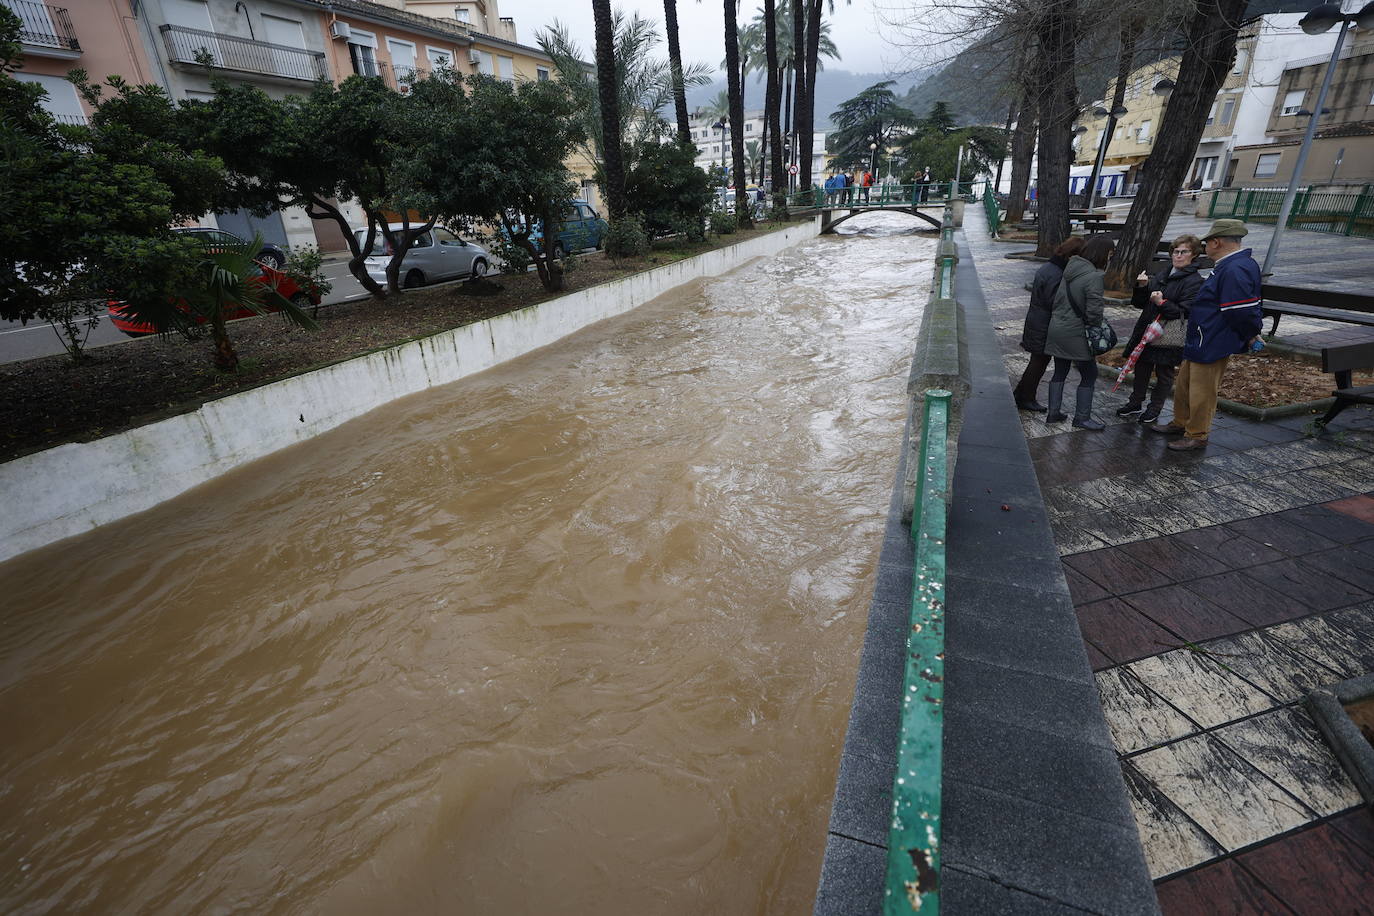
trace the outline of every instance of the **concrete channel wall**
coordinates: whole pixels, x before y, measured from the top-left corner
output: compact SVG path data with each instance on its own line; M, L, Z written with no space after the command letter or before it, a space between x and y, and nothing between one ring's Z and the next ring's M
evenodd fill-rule
M622 314L690 281L724 273L754 258L772 255L818 234L819 218L721 249L432 336L342 362L210 402L190 412L91 442L62 445L0 464L0 493L7 494L5 512L0 515L0 561L140 512L251 461L313 437L397 399L469 376L547 345L596 322Z

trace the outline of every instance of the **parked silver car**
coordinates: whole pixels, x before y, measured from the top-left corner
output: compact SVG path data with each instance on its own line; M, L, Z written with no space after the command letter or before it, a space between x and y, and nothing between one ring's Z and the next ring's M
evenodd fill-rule
M482 246L462 239L442 227L436 227L417 238L402 260L399 274L402 287L412 288L439 281L460 278L480 278L487 273L490 263L490 255ZM386 270L392 255L391 248L379 230L372 249L364 259L369 277L384 285L387 281ZM353 230L360 246L365 245L368 231L364 228ZM403 226L392 223L389 228L394 232L400 232Z

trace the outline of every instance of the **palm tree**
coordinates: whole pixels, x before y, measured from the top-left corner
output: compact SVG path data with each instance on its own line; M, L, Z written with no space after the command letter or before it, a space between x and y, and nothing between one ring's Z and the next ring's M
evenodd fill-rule
M719 92L698 111L700 115L712 121L728 120L730 111L730 95L728 89Z
M675 0L664 0L665 22L665 32L667 38L678 141L683 142L690 142L691 138L690 122L687 108L678 30L677 14Z
M671 128L659 112L675 102L671 64L652 55L660 40L652 21L615 11L612 16L616 64L614 84L619 105L619 120L622 143L622 166L626 171L633 170L635 150ZM579 149L596 165L598 182L605 186L603 129L598 80L594 80L583 63L583 51L571 38L567 26L555 20L552 26L536 35L539 46L552 60L556 78L570 90L577 105L586 139ZM683 86L692 87L710 83L710 69L699 63L686 66L682 73Z
M765 8L758 13L751 25L765 33L764 47L755 49L755 54L762 55L752 63L751 69L775 74L776 82L774 107L779 110L780 125L766 128L772 133L774 146L781 153L783 145L780 138L792 132L795 71L798 59L794 51L796 45L793 25L794 17L788 0L782 0L781 5L774 0L765 0ZM830 34L830 23L822 21L818 43L818 57L839 58L838 50ZM775 49L774 58L768 58L767 37L770 18L768 8L773 10L771 20ZM824 69L818 58L817 69Z
M730 112L732 168L736 190L736 217L740 228L753 228L749 207L745 205L745 162L743 132L744 121L743 88L739 68L740 60L737 15L737 0L724 0L724 30L727 78Z
M258 314L264 314L271 309L279 309L291 323L310 330L318 329L316 323L294 302L283 297L274 286L267 285L261 277L263 272L254 259L262 247L262 235L255 235L251 241L216 246L205 251L196 270L204 283L187 294L186 304L192 315L204 320L210 325L215 354L213 364L222 371L235 371L240 361L227 333L226 315L242 307Z
M602 145L602 167L604 174L608 217L612 222L621 219L625 212L624 173L622 154L622 134L616 76L617 72L610 0L592 0L594 14L598 97L600 105Z
M766 83L765 94L765 122L764 127L765 145L771 137L771 159L767 173L772 177L774 208L780 207L785 198L779 199L779 184L784 168L782 155L779 112L780 102L778 63L777 20L775 0L765 0L762 12L764 23L764 42Z
M832 15L834 10L834 0L806 0L807 14L804 52L799 52L803 62L799 70L799 78L804 77L805 88L798 87L797 131L800 150L801 187L811 187L811 166L814 137L814 105L816 76L819 69L820 39L823 32L822 5L828 3ZM794 33L797 37L797 46L801 48L801 27L794 24ZM801 0L794 0L794 16L799 14L798 7L802 4Z

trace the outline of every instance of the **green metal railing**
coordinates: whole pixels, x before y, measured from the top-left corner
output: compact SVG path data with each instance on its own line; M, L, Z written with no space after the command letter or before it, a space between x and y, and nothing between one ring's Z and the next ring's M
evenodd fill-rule
M1310 188L1300 189L1296 196L1285 228L1374 238L1374 186L1366 185L1358 191L1331 191L1315 192ZM1286 190L1282 188L1261 189L1221 189L1213 193L1208 213L1210 218L1235 217L1248 221L1276 222Z
M889 916L919 912L923 916L938 916L940 896L944 627L946 558L945 543L948 494L948 427L952 393L942 389L928 389L924 394L916 498L911 530L915 543L915 566L901 724L888 845L884 911ZM945 258L940 270L942 293L953 270L953 259Z
M998 233L1000 226L1000 219L1001 213L998 202L990 182L984 184L982 200L986 215L990 234L994 236Z

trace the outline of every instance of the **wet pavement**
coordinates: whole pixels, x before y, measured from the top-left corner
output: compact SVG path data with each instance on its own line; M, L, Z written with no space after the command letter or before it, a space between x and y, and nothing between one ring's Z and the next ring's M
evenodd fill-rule
M1166 439L1114 414L1126 398L1099 381L1094 414L1108 426L1101 434L1043 422L1043 415L1020 415L1099 694L1163 913L1363 911L1374 896L1374 820L1300 704L1309 689L1374 670L1374 409L1348 408L1319 439L1308 437L1310 415L1262 423L1219 413L1207 450L1188 454L1165 450ZM1003 257L1019 247L989 239L981 212L968 208L965 233L1000 340L1009 381L1014 384L1027 360L1018 343L1027 300L1024 286L1039 265ZM1287 232L1275 282L1359 289L1374 242L1312 233ZM1284 319L1278 337L1317 348L1333 328ZM1210 222L1180 215L1169 224L1169 232L1196 231ZM1260 226L1250 239L1262 259L1269 229ZM1117 309L1112 321L1128 328L1135 311Z

